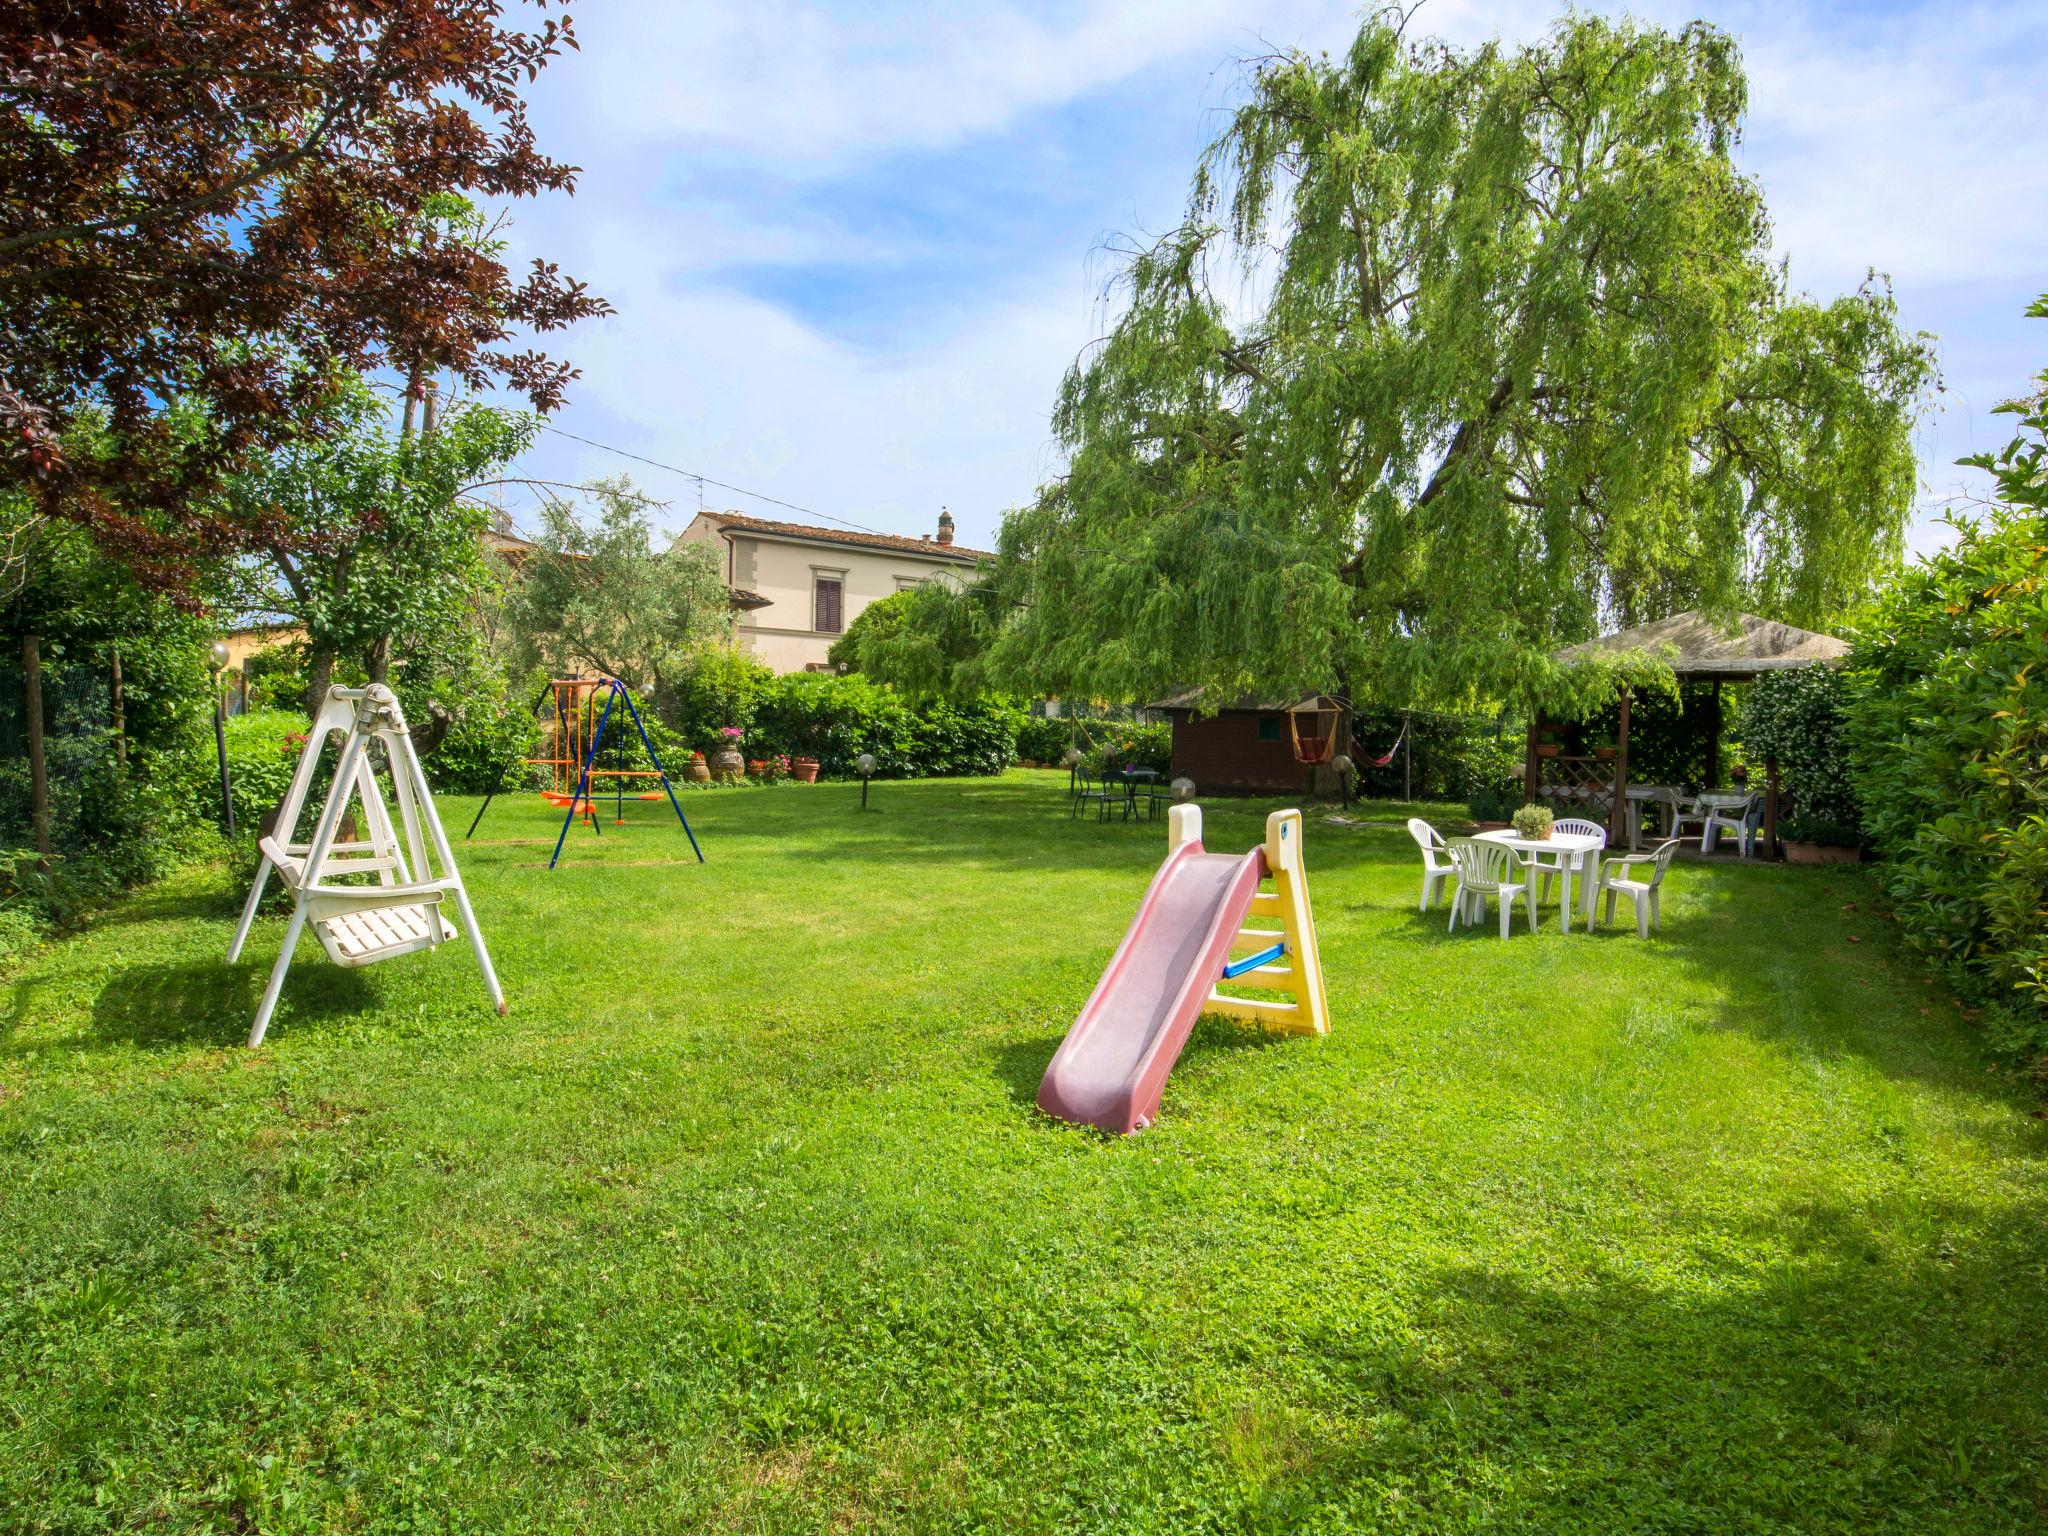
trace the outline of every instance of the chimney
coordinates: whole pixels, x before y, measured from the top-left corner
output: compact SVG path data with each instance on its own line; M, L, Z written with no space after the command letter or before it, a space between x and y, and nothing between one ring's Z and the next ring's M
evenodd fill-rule
M943 505L938 520L937 542L942 545L951 545L954 537L954 521L947 509Z

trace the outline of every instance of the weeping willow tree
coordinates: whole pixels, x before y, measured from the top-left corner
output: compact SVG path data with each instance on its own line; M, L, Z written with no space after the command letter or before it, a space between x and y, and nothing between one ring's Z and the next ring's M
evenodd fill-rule
M958 682L1121 698L1197 684L1214 696L1336 684L1397 701L1549 696L1571 687L1547 658L1556 646L1686 607L1754 610L1800 624L1825 623L1899 555L1917 481L1910 433L1934 374L1926 339L1903 335L1882 282L1824 304L1794 293L1772 260L1761 190L1733 165L1747 89L1734 41L1703 23L1675 31L1573 16L1534 46L1414 44L1391 13L1368 21L1344 59L1285 54L1253 66L1246 99L1198 165L1184 222L1151 245L1128 250L1112 289L1114 325L1069 371L1053 419L1068 472L1005 522L989 577L963 595L932 588L872 663L910 683Z

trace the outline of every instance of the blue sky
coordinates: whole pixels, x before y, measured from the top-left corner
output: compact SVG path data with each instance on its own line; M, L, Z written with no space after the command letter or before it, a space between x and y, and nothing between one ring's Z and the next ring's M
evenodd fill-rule
M547 343L584 369L558 427L878 530L925 533L948 504L967 543L986 545L1001 515L1059 469L1047 421L1061 373L1104 324L1105 241L1169 226L1179 215L1195 159L1236 96L1241 60L1282 46L1340 49L1357 29L1357 7L1304 0L1105 0L1097 5L675 4L670 0L591 0L576 12L582 48L544 76L533 97L542 144L584 168L577 195L514 208L514 252L548 255L611 300L620 313ZM1741 162L1761 180L1795 285L1824 298L1854 286L1870 266L1892 275L1907 326L1937 334L1947 389L1921 435L1925 508L1915 543L1935 540L1934 509L1974 481L1951 461L2005 437L1990 409L2048 361L2048 326L2020 314L2048 282L2048 103L2036 89L2036 61L2048 55L2048 8L2037 5L1652 4L1629 9L1667 23L1704 15L1742 39L1753 104ZM629 470L678 527L699 505L694 483L549 435L522 468L561 481ZM1463 42L1537 34L1561 9L1556 4L1430 0L1411 27ZM780 509L711 487L705 503L778 516Z

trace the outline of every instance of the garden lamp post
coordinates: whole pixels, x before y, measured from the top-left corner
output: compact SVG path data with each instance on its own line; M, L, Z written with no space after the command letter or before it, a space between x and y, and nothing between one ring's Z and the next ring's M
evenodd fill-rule
M1195 799L1196 785L1189 777L1182 776L1171 780L1170 790L1176 802L1187 803Z
M855 759L855 765L861 776L862 790L860 810L867 811L868 785L869 779L879 762L873 753L864 752Z
M215 734L226 834L231 837L235 834L235 828L230 779L225 749L224 718L223 674L230 660L229 648L224 640L216 640L209 649L209 667L213 680Z
M1084 758L1084 754L1076 747L1071 746L1063 756L1062 760L1069 769L1070 775L1069 791L1071 795L1075 788L1077 771Z

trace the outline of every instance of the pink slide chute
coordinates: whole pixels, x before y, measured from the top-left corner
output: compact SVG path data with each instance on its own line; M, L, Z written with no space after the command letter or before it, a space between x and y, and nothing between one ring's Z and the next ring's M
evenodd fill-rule
M1241 856L1205 853L1199 840L1175 847L1155 876L1127 933L1087 1003L1048 1066L1037 1097L1038 1107L1053 1116L1124 1135L1144 1128L1156 1118L1167 1077L1212 992L1267 867L1263 847Z

